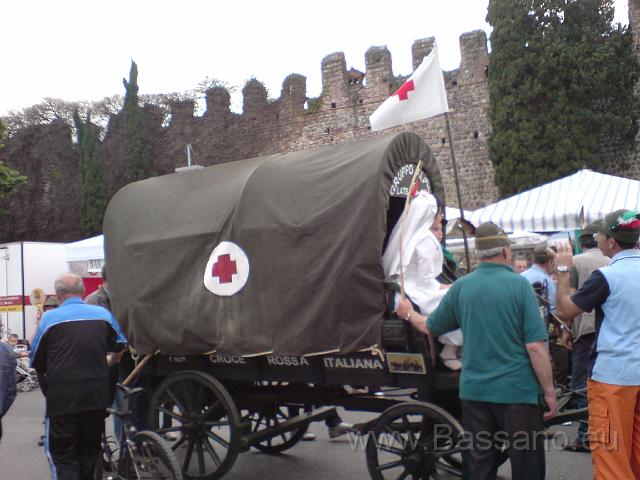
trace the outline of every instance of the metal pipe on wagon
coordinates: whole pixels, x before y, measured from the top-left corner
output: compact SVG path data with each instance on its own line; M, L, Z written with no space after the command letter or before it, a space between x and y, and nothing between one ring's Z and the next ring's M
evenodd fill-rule
M445 118L449 142L454 176L458 205L460 213L460 218L464 223L465 219L460 188L457 166L455 159L451 130L448 112L444 113ZM467 273L471 273L471 268L470 257L467 234L463 224L462 226L462 230L466 261Z

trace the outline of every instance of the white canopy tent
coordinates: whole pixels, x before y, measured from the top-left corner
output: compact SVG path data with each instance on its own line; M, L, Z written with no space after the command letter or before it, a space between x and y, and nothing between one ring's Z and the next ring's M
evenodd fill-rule
M580 228L579 222L580 210L584 209L584 219L587 224L594 221L615 210L624 208L638 211L640 207L640 181L598 173L585 169L573 174L508 198L474 211L469 220L476 225L487 221L491 221L501 226L507 231L517 231L550 232Z
M67 244L65 247L65 259L68 263L72 272L84 277L89 276L99 276L104 262L104 239L102 235L90 238Z

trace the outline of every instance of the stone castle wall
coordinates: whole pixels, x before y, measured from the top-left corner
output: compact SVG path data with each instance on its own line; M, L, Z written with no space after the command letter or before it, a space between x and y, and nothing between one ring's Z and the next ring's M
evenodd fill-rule
M640 56L640 0L629 0L628 5L629 27L632 33L636 54ZM636 179L640 179L640 150L636 147L636 151L632 158L629 159L627 167L624 172L620 172L621 175ZM640 132L639 130L636 140L636 145L640 145ZM640 96L640 84L636 88L636 94Z
M194 115L194 102L177 102L172 105L170 125L163 127L161 111L147 108L147 116L156 173L171 173L174 168L185 164L185 146L191 143L197 164L207 166L272 153L312 148L394 131L411 130L421 135L432 148L446 181L447 204L457 206L445 120L442 116L375 133L370 130L368 116L403 82L393 73L391 56L386 47L372 47L366 53L366 70L364 78L347 70L347 63L343 53L330 54L322 60L322 95L317 99L307 100L305 77L293 73L284 80L279 98L271 102L263 85L256 80L249 81L243 90L243 110L241 114L230 112L230 95L222 87L209 90L206 95L206 112L201 116ZM489 133L487 71L488 58L486 34L480 30L462 35L460 39L462 58L460 69L445 73L456 159L460 174L464 208L473 209L493 201L498 197L493 180L493 168L488 159L487 138ZM103 145L103 157L108 162L111 191L123 185L122 131L117 118L112 121ZM412 50L414 68L431 51L434 38L415 41Z

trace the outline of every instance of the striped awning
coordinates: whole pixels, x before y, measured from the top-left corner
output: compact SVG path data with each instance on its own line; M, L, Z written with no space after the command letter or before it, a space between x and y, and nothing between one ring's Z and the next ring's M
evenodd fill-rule
M617 209L640 210L640 181L598 173L585 169L574 174L508 198L474 211L470 218L475 225L488 221L494 222L508 231L552 232L579 228L580 209L584 209L584 222L590 223Z

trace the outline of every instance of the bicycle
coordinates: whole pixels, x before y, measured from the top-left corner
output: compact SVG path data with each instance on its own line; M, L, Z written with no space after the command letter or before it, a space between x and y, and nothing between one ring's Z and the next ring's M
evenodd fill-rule
M131 398L144 390L140 387L130 388L118 383L117 388L123 392L124 396L122 407L117 410L108 408L107 412L119 417L122 422L120 447L114 438L103 433L101 454L97 461L94 476L94 480L182 480L183 476L174 453L161 436L154 432L149 430L137 431L133 424L129 403Z

